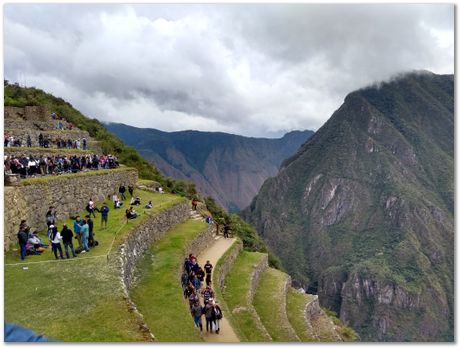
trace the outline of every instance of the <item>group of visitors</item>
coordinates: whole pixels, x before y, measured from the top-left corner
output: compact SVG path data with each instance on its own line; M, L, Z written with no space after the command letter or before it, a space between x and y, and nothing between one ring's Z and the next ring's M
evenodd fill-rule
M26 220L21 220L21 221L17 235L19 243L20 249L20 254L21 260L25 259L27 255L39 255L48 248L48 244L44 243L38 236L38 231L33 231L32 233L30 226L28 226Z
M54 175L68 173L76 173L81 171L103 169L113 169L119 166L118 160L115 156L109 155L84 155L80 156L76 155L66 155L42 156L32 154L28 156L5 156L4 165L5 174L17 174L23 177L42 175Z
M223 317L221 309L216 301L214 292L211 287L212 283L212 265L209 260L204 264L204 269L198 264L197 259L193 254L189 254L188 258L184 259L183 272L181 278L181 283L185 300L188 299L190 311L196 327L203 331L202 316L205 316L207 332L219 334L220 330L220 320ZM203 305L201 304L200 297L203 297ZM206 285L202 286L205 281Z
M48 148L55 147L60 148L75 149L79 149L88 150L88 142L86 138L72 140L70 139L65 140L60 138L53 140L49 137L45 137L41 132L38 136L38 146L44 148ZM4 134L4 147L23 147L23 142L20 137L16 137L6 132ZM32 140L29 134L26 138L26 146L30 148L32 145Z
M56 124L55 128L61 130L71 130L75 127L74 126L71 122L64 122L66 123L65 125L62 121L66 120L65 119L59 115L58 115L54 112L50 114L51 119L56 122Z

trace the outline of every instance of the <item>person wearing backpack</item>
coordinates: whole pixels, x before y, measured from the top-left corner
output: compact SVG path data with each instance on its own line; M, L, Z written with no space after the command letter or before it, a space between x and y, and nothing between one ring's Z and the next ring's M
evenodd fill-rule
M213 321L215 328L216 335L217 334L219 334L220 330L220 321L223 317L222 311L220 307L218 306L217 301L213 301Z
M83 253L88 252L89 250L88 244L89 234L89 228L88 224L86 220L83 220L83 224L80 231L81 237L82 246L83 250L80 252Z
M202 316L202 312L203 310L199 302L194 302L191 307L191 313L194 320L195 326L200 329L201 333L203 331L203 327L201 318Z
M211 301L210 301L205 305L204 310L204 312L206 320L206 331L212 333L213 315L214 308Z
M63 256L62 248L60 242L62 238L61 234L58 231L57 227L53 225L50 225L50 230L49 239L51 243L52 247L52 250L54 254L56 259L58 259L57 252L58 251L59 251L60 259L64 259Z
M105 228L107 228L108 218L109 209L106 203L107 202L104 202L102 208L100 209L101 217L101 228L105 225L104 229Z

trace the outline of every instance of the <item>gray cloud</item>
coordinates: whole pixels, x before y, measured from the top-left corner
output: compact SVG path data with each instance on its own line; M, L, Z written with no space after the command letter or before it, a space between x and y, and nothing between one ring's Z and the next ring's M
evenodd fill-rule
M190 5L30 4L6 4L5 8L4 27L5 79L39 87L64 98L90 116L106 121L124 122L132 125L171 130L187 129L216 130L256 136L272 136L294 129L318 129L340 105L346 93L403 71L425 69L438 73L454 73L454 6L422 4L351 5L265 4Z

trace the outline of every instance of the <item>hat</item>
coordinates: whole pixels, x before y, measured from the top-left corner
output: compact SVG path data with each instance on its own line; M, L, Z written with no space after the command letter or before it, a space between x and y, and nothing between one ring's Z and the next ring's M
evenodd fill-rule
M54 228L55 227L52 223L49 227L50 228Z

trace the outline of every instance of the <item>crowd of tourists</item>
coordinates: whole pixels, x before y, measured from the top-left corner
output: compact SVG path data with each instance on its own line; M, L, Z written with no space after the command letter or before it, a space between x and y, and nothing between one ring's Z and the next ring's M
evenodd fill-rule
M221 308L219 306L212 288L212 271L213 267L209 259L203 267L199 266L197 258L193 254L189 254L189 256L184 260L183 271L181 278L181 282L184 298L188 299L190 312L195 324L196 328L203 332L202 316L205 317L207 332L219 334L220 330L220 321L223 316ZM203 301L203 305L201 304L200 297Z
M41 132L37 137L39 147L46 148L58 148L77 149L88 150L88 142L86 138L79 138L75 140L58 138L53 140L49 137L45 137ZM7 132L4 132L4 147L21 147L23 146L32 147L32 140L29 134L27 136L25 145L21 139L22 138L15 137Z
M4 161L4 168L5 174L17 174L23 177L27 177L41 175L52 175L68 173L76 173L82 171L102 169L111 169L119 167L118 159L114 156L110 155L73 155L58 154L53 156L31 155L27 156L5 156Z

